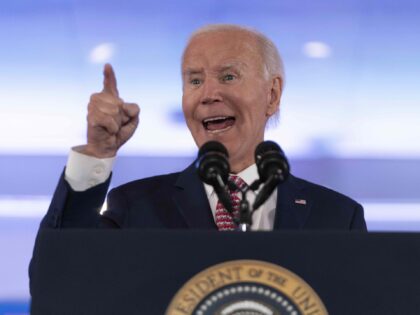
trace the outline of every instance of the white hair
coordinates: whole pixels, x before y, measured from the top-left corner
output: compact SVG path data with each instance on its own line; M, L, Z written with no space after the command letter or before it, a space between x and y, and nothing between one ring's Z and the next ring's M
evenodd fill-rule
M282 59L275 44L265 35L257 30L247 27L231 24L210 24L202 27L192 33L185 47L182 57L182 61L184 61L184 56L187 48L192 40L197 36L208 33L230 31L237 31L247 33L256 39L258 49L261 55L264 69L264 78L268 80L275 77L280 77L282 88L283 89L285 82L285 73ZM277 124L279 120L279 111L277 111L270 120L273 125Z
M284 85L285 79L284 66L280 55L276 46L267 36L260 32L254 29L242 26L231 24L210 24L202 27L192 33L186 46L187 49L192 39L199 35L215 32L232 31L238 31L248 33L256 39L257 43L264 65L265 75L271 77L279 76ZM184 57L185 52L185 48L183 56Z

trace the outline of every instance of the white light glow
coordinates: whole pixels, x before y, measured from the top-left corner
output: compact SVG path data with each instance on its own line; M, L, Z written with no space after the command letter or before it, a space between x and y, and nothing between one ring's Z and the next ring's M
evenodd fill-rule
M99 45L95 47L94 47L90 53L89 58L90 62L95 63L105 63L111 61L111 60L115 53L115 45L111 43L103 43Z
M40 218L45 215L48 209L49 205L51 201L51 196L0 196L0 217L23 218Z
M420 222L420 203L362 203L364 207L365 211L365 217L366 221L387 222Z
M317 59L323 58L327 58L331 56L332 52L330 46L323 42L317 41L312 41L304 44L303 48L303 52L307 57L312 58L319 58Z

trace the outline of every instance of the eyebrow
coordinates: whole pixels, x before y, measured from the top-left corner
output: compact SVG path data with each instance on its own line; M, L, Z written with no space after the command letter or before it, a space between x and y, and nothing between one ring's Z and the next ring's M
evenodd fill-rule
M187 76L196 74L200 74L203 73L203 69L186 68L183 72L182 71L183 76Z

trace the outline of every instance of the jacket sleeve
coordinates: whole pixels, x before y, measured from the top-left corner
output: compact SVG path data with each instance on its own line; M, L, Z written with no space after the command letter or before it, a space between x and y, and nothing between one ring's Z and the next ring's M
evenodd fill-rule
M367 227L364 216L364 210L362 206L363 205L357 204L354 213L350 227L350 230L360 231L365 232L367 232Z
M111 176L107 179L107 181L82 192L77 192L73 190L64 178L64 171L60 178L54 194L49 208L40 225L40 228L91 228L99 226L100 217L99 213L104 202L109 185Z

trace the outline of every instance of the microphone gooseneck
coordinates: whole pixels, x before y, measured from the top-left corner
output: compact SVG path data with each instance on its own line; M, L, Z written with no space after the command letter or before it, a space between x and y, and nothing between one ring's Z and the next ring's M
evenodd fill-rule
M196 163L196 167L200 178L203 182L213 186L218 197L224 206L226 210L232 213L233 209L227 185L230 168L228 160L228 153L224 145L216 141L209 141L202 146L199 151Z
M257 209L266 201L278 184L285 181L289 175L290 169L288 161L279 145L272 141L264 141L258 145L255 151L255 160L257 167L260 180L263 185L257 196L253 205L253 210Z

